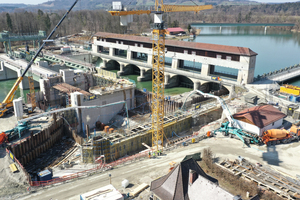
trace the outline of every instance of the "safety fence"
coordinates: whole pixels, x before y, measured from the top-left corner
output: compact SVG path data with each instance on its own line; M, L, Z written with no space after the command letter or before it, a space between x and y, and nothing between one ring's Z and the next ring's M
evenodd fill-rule
M26 177L28 182L30 183L31 181L31 177L24 168L23 166L19 161L14 155L13 153L6 148L6 152L11 159L16 163L17 163L18 167L18 169L21 169L24 173Z
M132 156L128 156L128 157L117 160L111 163L105 164L100 163L97 167L72 174L53 179L46 181L30 181L30 186L35 187L47 186L55 184L60 183L74 179L85 177L95 173L100 173L98 172L105 171L111 169L111 168L119 165L124 164L128 162L132 162L136 160L141 158L146 157L149 155L149 151L145 151L134 155Z

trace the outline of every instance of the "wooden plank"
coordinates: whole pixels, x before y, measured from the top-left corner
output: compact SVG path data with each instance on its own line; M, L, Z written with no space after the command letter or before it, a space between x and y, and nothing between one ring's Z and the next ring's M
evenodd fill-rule
M12 172L13 173L17 172L18 170L15 164L14 163L9 165L10 169Z
M139 193L141 192L149 186L148 184L144 183L142 183L142 184L138 186L138 187L133 190L134 191L129 194L134 197L135 196Z

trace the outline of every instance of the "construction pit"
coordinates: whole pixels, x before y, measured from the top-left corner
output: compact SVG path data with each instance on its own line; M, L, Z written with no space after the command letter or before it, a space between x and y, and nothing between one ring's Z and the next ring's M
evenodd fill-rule
M15 144L10 144L7 155L2 149L3 162L9 164L12 153L19 164L19 173L9 174L9 170L2 170L4 179L13 176L19 176L23 180L11 183L21 188L14 193L20 193L29 187L37 189L41 186L48 186L70 181L71 179L85 177L95 173L107 174L106 170L114 169L111 173L115 170L120 171L115 176L121 176L115 182L121 183L121 177L126 178L135 185L152 180L166 173L169 161L179 162L184 155L199 152L206 147L210 147L218 159L236 159L237 154L255 163L259 163L270 166L276 170L288 174L296 179L298 167L295 161L299 147L298 143L285 144L277 145L273 147L259 146L252 145L248 147L244 145L238 140L225 137L220 134L210 138L206 136L207 132L217 129L224 118L221 106L215 101L210 100L202 101L200 108L195 108L195 103L190 101L190 108L187 112L178 110L187 95L183 95L181 100L176 97L177 104L167 104L167 114L164 120L165 146L166 157L162 156L161 159L152 159L150 164L148 160L149 147L152 143L151 121L149 111L149 106L129 110L127 114L122 105L114 115L113 120L107 120L105 124L96 111L94 117L82 117L80 122L78 117L79 109L73 109L59 114L55 117L41 119L49 122L40 132L36 132L24 140ZM118 86L112 85L113 89L97 87L88 90L93 94L103 96L121 93L119 100L127 100L126 96L130 97L132 89L130 85L123 84ZM151 166L159 160L161 173L147 171L144 178L136 178L124 174L127 170L128 163L138 166L143 163ZM254 106L244 102L243 98L236 98L232 100L224 97L230 110L234 113L249 107ZM42 182L38 181L37 173L46 169L51 169L53 181ZM7 185L0 196L6 197L14 194L8 192ZM150 97L146 94L142 103L149 104ZM83 98L84 94L75 93L76 99ZM130 88L127 95L122 91L128 87ZM131 190L119 188L119 190L125 193ZM95 104L91 100L78 102L87 102L91 105ZM129 101L128 103L134 107L135 102ZM2 124L10 118L4 118ZM285 118L293 122L293 118ZM293 154L287 153L292 149ZM102 102L101 98L95 98ZM44 194L40 190L38 194ZM81 124L81 129L77 127ZM139 165L139 160L143 160ZM64 198L64 194L59 194ZM29 196L33 199L37 197ZM84 113L82 109L80 114ZM96 127L97 123L101 125Z

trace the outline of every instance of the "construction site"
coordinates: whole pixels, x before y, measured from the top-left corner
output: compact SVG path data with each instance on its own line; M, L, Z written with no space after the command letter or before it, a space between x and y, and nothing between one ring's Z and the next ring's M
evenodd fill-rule
M212 73L209 79L204 75L202 79L190 78L194 85L192 91L173 95L164 95L165 84L171 87L176 85L171 73L165 75L165 29L161 13L172 12L176 7L176 12L197 11L211 9L211 5L201 6L171 7L160 5L162 9L157 11L143 10L138 14L147 14L154 13L155 18L152 36L153 46L147 47L148 38L141 36L134 36L145 45L132 44L125 35L120 43L115 41L118 36L101 33L92 35L76 34L66 37L75 47L58 46L52 39L49 45L45 46L55 32L55 28L39 48L33 51L19 50L12 53L8 51L0 56L1 66L0 77L4 76L4 68L6 78L13 78L16 62L24 64L13 87L0 105L0 164L0 199L153 199L167 200L172 199L212 199L259 199L266 194L273 195L274 199L300 199L300 174L298 164L300 153L300 110L297 98L300 88L287 85L280 86L275 82L253 82L254 71L252 61L248 72L240 72L247 82L230 79L223 74L213 74L214 66L208 65L207 70ZM140 59L144 59L148 51L147 59L142 61L138 82L151 78L152 84L152 91L137 89L137 82L122 75L136 72L138 67L128 69L125 60L110 61L108 56L119 58L121 53L115 44L124 43L143 49ZM233 47L226 47L232 52L223 52L223 57L213 53L211 49L204 49L205 53L199 57L223 59L224 65L229 63L227 53L236 63L244 55L234 54ZM121 17L121 23L126 24L132 22L132 12L124 10L119 2L115 2L113 11L109 11L112 15ZM235 180L240 180L253 187L234 191L234 184L227 184L224 179L226 173ZM13 99L18 86L28 87L30 92L22 98ZM82 41L94 41L88 49L78 48ZM137 59L139 53L127 50L126 58ZM207 153L207 148L212 151L209 162L201 155L202 151ZM75 2L57 25L57 28L77 2ZM200 55L189 50L178 54ZM246 47L251 57L258 55ZM105 47L105 42L116 43L110 46ZM149 62L153 68L147 69ZM201 75L206 69L202 66ZM185 86L192 88L190 83Z

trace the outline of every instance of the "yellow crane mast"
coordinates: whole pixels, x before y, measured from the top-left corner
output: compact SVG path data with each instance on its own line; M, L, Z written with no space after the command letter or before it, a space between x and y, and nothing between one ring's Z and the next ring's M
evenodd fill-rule
M109 11L112 16L121 16L121 23L125 22L126 25L126 19L131 19L126 16L135 15L147 14L154 13L154 23L151 28L153 29L152 34L153 43L152 44L152 49L153 53L152 58L152 102L151 106L152 110L152 148L158 150L162 150L164 132L163 128L164 120L164 85L165 51L165 29L166 27L162 18L163 13L168 12L185 12L189 11L198 12L202 10L213 9L212 5L196 6L190 6L164 5L162 0L161 1L155 0L155 10L135 10L127 11L123 9L121 5L117 5L117 10ZM114 1L113 3L113 9L114 7Z

